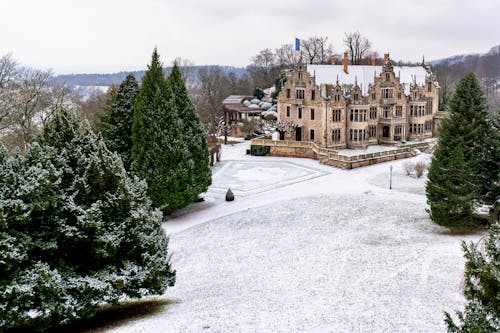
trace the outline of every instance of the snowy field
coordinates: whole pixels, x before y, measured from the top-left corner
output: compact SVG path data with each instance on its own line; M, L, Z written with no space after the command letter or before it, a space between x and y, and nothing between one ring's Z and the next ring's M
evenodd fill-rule
M160 312L140 319L134 319L108 332L444 332L443 312L463 308L464 300L461 292L464 261L460 245L461 240L477 241L481 235L452 235L428 219L424 192L425 178L418 179L404 174L402 165L407 159L351 170L343 170L321 165L316 160L272 157L253 157L244 154L249 142L223 147L223 161L214 168L213 185L205 195L206 200L178 211L164 226L169 234L173 266L177 271L177 283L160 298L174 301ZM224 202L226 187L235 189L235 202ZM393 166L393 189L389 190L389 165ZM422 154L410 160L429 162L429 155Z

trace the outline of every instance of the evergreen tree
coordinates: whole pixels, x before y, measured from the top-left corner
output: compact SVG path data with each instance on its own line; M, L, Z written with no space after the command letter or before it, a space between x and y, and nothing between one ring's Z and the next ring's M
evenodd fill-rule
M55 326L68 324L75 320L93 317L98 305L106 303L116 304L120 299L161 293L175 282L175 273L170 266L168 254L168 240L161 226L162 219L161 212L153 210L146 192L146 183L129 177L117 155L109 151L101 138L93 133L87 123L82 129L80 121L65 111L61 111L49 122L39 143L35 143L22 155L6 156L5 151L0 149L0 329L32 326L39 330L47 330Z
M175 103L181 122L181 127L182 139L187 146L189 157L184 164L191 174L191 182L184 184L184 193L189 202L193 202L197 200L199 194L206 191L211 183L211 171L209 167L209 154L207 142L207 135L204 129L197 112L189 97L182 74L177 64L175 63L168 78L168 84L172 90Z
M476 222L473 213L473 202L485 193L486 183L491 185L492 171L483 169L485 161L492 158L491 151L485 148L491 141L488 135L491 131L491 123L488 119L486 102L480 86L473 73L469 73L457 85L454 96L450 102L450 117L444 121L440 130L440 139L433 158L429 172L426 190L432 220L441 225L460 227L468 227Z
M103 132L103 134L106 144L109 149L118 153L122 159L125 168L128 172L130 169L132 145L132 128L134 109L134 103L138 93L139 89L138 83L133 75L128 75L124 81L120 85L116 93L116 97L111 105L111 109L109 115L108 126Z
M182 207L191 202L190 198L185 196L183 192L184 186L190 183L191 179L189 169L185 168L185 162L190 157L182 138L181 125L172 91L165 78L156 48L152 56L152 61L142 80L141 87L134 106L134 116L132 132L132 162L131 169L133 174L145 180L148 185L148 192L155 206L164 210Z
M481 179L481 187L480 191L483 200L489 203L493 203L500 198L500 163L499 165L500 157L500 113L497 111L487 118L488 126L486 130L485 141L480 150L479 163Z
M91 122L91 126L96 133L103 133L107 129L109 125L109 121L113 103L115 103L118 87L115 85L111 85L107 91L104 97L105 99L104 103L97 114L93 122Z
M445 312L445 321L448 327L448 331L454 333L495 333L500 331L500 225L497 221L491 228L490 234L486 242L484 251L481 251L478 245L471 243L467 246L466 242L462 244L465 254L466 261L465 280L465 287L464 294L468 301L464 312L457 312L459 324L454 323L450 315Z

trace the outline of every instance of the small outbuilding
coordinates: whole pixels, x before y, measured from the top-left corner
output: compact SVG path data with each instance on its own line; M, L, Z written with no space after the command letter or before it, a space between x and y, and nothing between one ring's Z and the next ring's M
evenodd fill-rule
M241 120L256 117L260 118L261 114L264 110L260 108L257 104L252 104L252 100L256 98L253 96L229 95L222 103L222 110L224 114L224 118L227 125L235 124L241 121ZM245 101L251 101L249 103Z

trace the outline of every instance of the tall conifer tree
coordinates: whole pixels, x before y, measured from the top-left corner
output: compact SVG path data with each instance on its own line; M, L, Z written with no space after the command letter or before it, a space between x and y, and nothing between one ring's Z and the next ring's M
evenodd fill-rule
M190 201L185 196L182 191L186 183L190 182L189 170L185 168L184 162L189 155L181 136L181 126L171 88L167 84L156 48L152 56L152 61L142 80L142 84L134 106L134 118L132 130L132 173L145 180L148 185L148 192L155 206L164 210L169 210L187 205Z
M488 121L487 104L480 86L474 74L468 73L458 84L454 95L450 103L450 117L444 121L440 131L440 139L432 161L426 190L428 202L430 206L430 213L432 220L441 225L461 227L475 223L473 211L473 202L478 199L491 182L492 172L484 168L484 162L491 158L491 150L484 148L492 141L489 136L491 123Z
M191 202L197 200L198 194L206 191L211 183L211 171L209 167L209 156L207 142L207 135L205 131L194 106L191 101L181 72L176 62L168 78L168 83L172 91L181 124L182 139L186 144L189 155L186 166L190 171L192 177L190 183L186 185L183 191Z
M138 83L133 75L128 75L124 81L120 85L117 91L115 99L112 103L107 127L103 133L108 148L113 151L117 152L120 156L127 171L130 171L132 144L132 128L134 109L134 103L139 91Z

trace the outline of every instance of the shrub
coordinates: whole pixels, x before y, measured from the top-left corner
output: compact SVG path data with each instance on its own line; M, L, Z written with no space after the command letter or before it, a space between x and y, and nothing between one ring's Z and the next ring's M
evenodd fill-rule
M252 136L248 134L248 136L247 134L244 138L244 140L251 140L252 138Z
M227 190L225 200L228 201L234 201L234 195L232 191L230 190L232 189L228 189L228 192Z
M403 163L403 168L406 174L406 175L410 176L411 174L415 169L415 164L409 161Z
M421 162L417 162L414 166L414 169L417 177L420 178L423 174L427 166L425 163Z
M252 145L250 151L251 155L256 156L264 156L269 154L270 150L270 146L260 146Z

